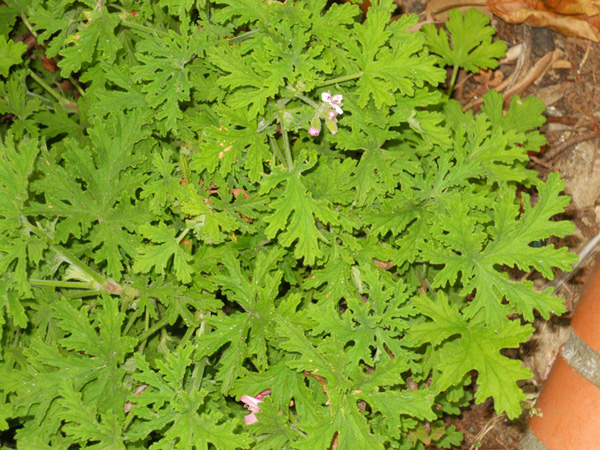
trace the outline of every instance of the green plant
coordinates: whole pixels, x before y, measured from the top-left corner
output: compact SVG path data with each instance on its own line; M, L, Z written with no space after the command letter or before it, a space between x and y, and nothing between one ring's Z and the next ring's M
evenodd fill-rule
M552 268L568 269L575 257L551 246L532 248L529 242L571 232L570 223L550 220L568 204L560 178L552 173L544 183L526 165L528 151L536 151L545 140L535 129L543 123L543 104L537 99L514 100L505 112L500 94L488 93L480 114L463 113L458 103L446 100L437 87L445 79L444 63L463 65L463 60L442 59L443 39L452 39L454 52L465 39L457 26L450 36L408 31L417 21L409 15L389 24L392 0L374 2L363 24L356 5L326 5L326 0L278 1L245 0L81 1L7 0L0 10L8 25L0 30L0 112L4 114L0 152L0 317L2 348L0 364L0 426L5 444L28 448L187 448L336 449L424 448L430 441L445 449L458 444L463 436L441 420L469 403L474 370L477 374L476 402L492 397L497 411L516 417L524 396L516 383L532 374L501 351L518 346L531 335L534 309L544 317L565 311L560 299L534 290L530 281L511 281L503 268L535 269L552 279ZM27 29L38 41L30 51L13 39ZM492 31L475 12L464 18L491 36ZM476 66L491 65L498 53L467 60ZM520 185L540 194L534 207L527 194L516 195ZM251 412L244 425L242 399Z

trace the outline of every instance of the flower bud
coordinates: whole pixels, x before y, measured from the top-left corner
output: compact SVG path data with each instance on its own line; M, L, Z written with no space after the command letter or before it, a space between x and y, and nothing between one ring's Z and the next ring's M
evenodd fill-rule
M332 120L326 119L325 122L326 126L331 133L332 135L336 135L338 131L337 122L336 120Z
M321 125L320 117L316 116L312 119L311 124L309 130L309 134L312 136L316 136L320 135Z

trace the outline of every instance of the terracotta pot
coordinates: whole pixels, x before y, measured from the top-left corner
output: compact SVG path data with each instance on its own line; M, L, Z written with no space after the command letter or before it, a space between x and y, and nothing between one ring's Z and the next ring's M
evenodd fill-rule
M597 262L594 270L576 307L571 324L572 328L569 340L561 349L561 355L557 358L545 383L535 407L542 413L530 418L528 434L521 443L522 450L600 450L600 263Z

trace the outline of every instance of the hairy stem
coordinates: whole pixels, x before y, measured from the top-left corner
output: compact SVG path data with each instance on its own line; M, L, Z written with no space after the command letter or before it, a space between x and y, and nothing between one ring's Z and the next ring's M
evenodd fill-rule
M145 32L155 33L162 36L169 37L169 33L168 33L164 31L153 28L140 24L133 22L128 21L126 20L122 20L121 25L134 29L141 31L147 31Z
M47 280L33 279L29 279L29 283L36 286L52 287L59 288L82 289L87 289L91 290L95 288L92 283L86 282L71 282L67 281Z
M191 230L190 228L187 228L176 238L177 244L180 244L181 242L185 237Z
M295 93L295 96L299 99L316 109L320 106L315 102L309 98L301 94L297 93Z
M142 313L143 311L141 308L137 310L132 313L123 331L123 336L128 335L131 328L135 322L139 317Z
M25 217L22 217L25 230L31 232L46 241L50 249L51 249L56 253L65 261L78 269L89 277L101 286L106 286L110 282L97 272L90 268L69 251L55 244L52 238L51 238L38 228L30 223Z
M44 81L41 77L31 70L29 70L29 75L47 92L60 104L71 109L76 109L78 105L66 98L61 95Z
M255 29L242 34L232 38L226 39L229 44L242 42L250 38L259 31Z
M450 82L447 91L447 96L450 97L453 91L456 81L458 73L459 68L458 65L454 65Z
M359 78L365 73L361 71L356 73L339 77L333 79L327 80L317 85L316 88L324 87L327 86L338 83L341 83Z
M286 159L287 167L289 172L292 172L294 165L290 146L288 134L286 129L282 127L283 141L284 148Z
M80 290L82 291L78 291L63 293L61 293L61 297L68 298L77 298L81 299L85 297L96 297L100 294L98 290Z
M192 374L192 380L190 392L195 392L201 388L203 379L204 372L207 360L206 355L201 361L197 361L194 366ZM210 311L205 314L200 312L200 317L201 321L200 326L196 334L196 338L199 339L202 335L207 333L210 331L210 327L208 325L207 320L210 316Z
M278 160L281 164L284 164L284 159L282 155L281 151L276 141L273 136L269 136L269 141L270 145Z
M78 293L73 293L74 297L81 296L89 296L91 292L105 292L114 295L123 295L135 297L141 294L137 289L125 286L121 286L113 281L106 278L96 271L92 269L68 250L54 243L53 239L37 227L31 224L24 215L22 221L26 232L32 233L44 240L50 249L54 251L62 260L76 269L80 272L85 275L85 279L89 279L89 281L77 282L71 282L59 280L43 280L33 279L29 280L32 284L40 286L69 288L76 289L84 289L86 290Z
M164 317L152 326L148 328L138 337L138 341L141 342L145 343L146 340L152 335L163 328L163 327L167 325L169 321L169 317Z
M31 24L28 20L26 15L23 13L21 13L20 17L26 27L34 38L38 41L38 35L34 29L33 28Z

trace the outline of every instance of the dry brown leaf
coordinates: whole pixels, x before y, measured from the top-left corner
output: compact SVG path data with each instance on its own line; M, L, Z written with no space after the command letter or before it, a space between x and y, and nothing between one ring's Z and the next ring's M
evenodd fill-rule
M495 88L504 80L504 74L499 71L494 71L490 69L486 71L480 70L479 74L474 76L474 81L485 86L486 91L490 89Z
M571 62L566 60L561 59L559 60L558 60L553 64L552 69L571 69L572 67Z
M507 22L512 23L520 23L525 22L534 27L546 27L568 36L579 36L600 43L600 0L547 0L543 1L535 0L487 0L487 6L492 12Z

